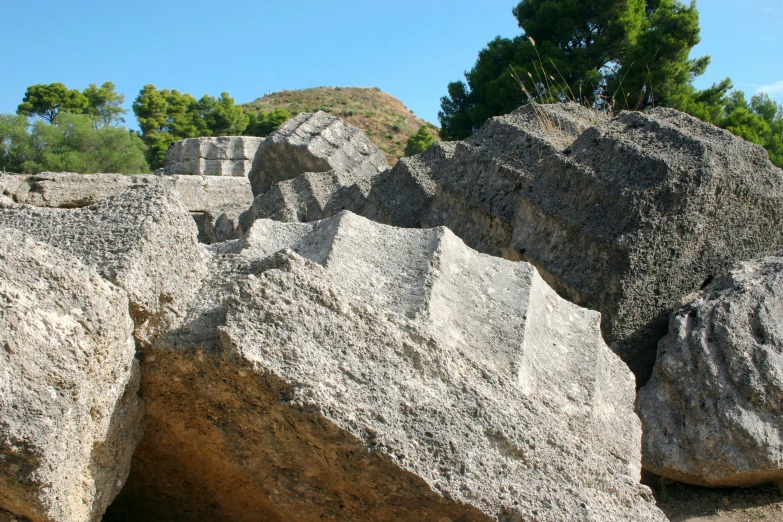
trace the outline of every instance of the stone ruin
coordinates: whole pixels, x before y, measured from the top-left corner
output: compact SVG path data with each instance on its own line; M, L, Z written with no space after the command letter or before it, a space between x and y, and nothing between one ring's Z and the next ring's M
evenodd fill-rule
M211 520L666 521L640 477L642 468L672 479L708 486L752 485L783 480L781 421L783 398L783 325L781 230L783 171L771 165L763 149L676 111L661 109L609 118L575 106L539 106L492 119L467 141L439 144L390 168L362 132L325 113L298 115L259 146L248 175L252 194L231 202L233 190L220 188L224 178L53 174L0 177L0 323L0 515L34 521L148 520ZM232 205L232 231L207 237L192 215Z
M174 142L166 153L164 161L164 174L169 175L226 176L247 177L259 147L263 144L265 138L248 136L221 136L215 137L190 138Z

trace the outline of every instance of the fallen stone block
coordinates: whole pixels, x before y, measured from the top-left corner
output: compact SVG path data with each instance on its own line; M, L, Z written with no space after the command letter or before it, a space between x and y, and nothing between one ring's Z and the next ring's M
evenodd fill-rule
M473 137L459 143L438 143L420 155L401 159L393 169L370 178L363 190L351 179L345 185L320 182L318 198L307 196L315 176L328 181L328 174L308 174L306 181L291 180L280 196L254 193L261 198L242 219L246 228L253 219L267 217L304 221L323 218L345 206L333 203L349 191L354 197L345 208L391 225L428 227L447 226L471 247L489 254L531 262L562 297L602 313L602 333L609 344L633 370L642 385L650 375L657 341L665 334L668 315L687 296L740 260L772 254L783 247L783 171L771 164L765 149L672 109L655 109L648 113L624 112L612 119L578 106L528 106L489 120Z
M302 113L286 122L266 139L257 152L249 176L254 197L270 189L276 183L294 178L306 172L322 172L337 170L370 178L389 168L384 155L380 149L370 141L363 132L339 118L330 115L321 111L314 113Z
M147 431L135 455L128 484L110 510L116 516L173 520L227 518L235 520L542 520L665 520L647 488L640 485L640 424L634 412L634 377L600 337L600 315L562 300L529 265L476 253L444 227L425 230L389 228L344 211L331 219L305 224L258 220L244 239L211 246L216 262L197 300L192 301L185 322L143 350L144 397L147 402Z
M220 136L210 137L190 138L174 142L167 151L164 162L164 174L176 174L206 176L222 176L247 177L257 150L264 141L264 137L240 136Z
M667 336L660 340L657 359L651 379L639 392L637 409L643 424L643 460L645 467L654 473L680 481L703 486L750 486L783 480L783 257L768 257L746 263L708 286L695 298L672 315Z
M65 522L98 521L124 484L130 468L131 457L143 430L143 404L139 395L139 372L126 293L75 258L14 229L0 228L0 520L60 521Z
M124 289L129 297L131 314L136 326L137 339L152 336L178 322L184 312L187 302L195 296L207 271L204 254L197 241L197 230L194 222L178 195L159 187L142 187L130 189L90 206L75 209L43 208L0 200L0 226L19 229L33 237L73 255L86 264L95 268L103 277Z
M4 195L18 203L55 208L79 208L91 205L131 188L150 186L155 186L168 189L180 196L184 205L193 216L199 228L199 240L206 243L241 238L244 232L239 224L239 215L248 209L253 200L249 181L243 177L225 177L186 175L142 175L54 173L46 172L35 175L22 175L0 174L0 189Z

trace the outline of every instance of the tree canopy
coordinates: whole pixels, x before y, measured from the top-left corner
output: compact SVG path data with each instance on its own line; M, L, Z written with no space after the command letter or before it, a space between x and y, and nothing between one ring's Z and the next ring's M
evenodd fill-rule
M742 91L733 91L728 94L724 94L715 101L704 103L710 110L704 112L703 119L723 128L744 139L762 146L767 150L771 161L776 165L783 168L783 106L777 103L764 93L753 95L749 102Z
M125 95L121 93L117 93L115 84L112 82L105 82L99 87L93 83L88 86L83 92L88 101L88 105L86 109L86 113L94 117L98 122L104 126L116 126L125 123L124 115L129 111L121 107L125 102Z
M600 109L642 109L655 104L680 108L696 93L690 82L707 68L709 57L689 59L690 50L699 42L698 14L694 2L687 6L676 0L522 0L512 11L523 33L512 39L498 37L481 50L473 68L465 74L466 82L453 82L448 85L448 94L441 99L441 136L450 139L464 139L492 116L508 113L529 100L543 103L569 100Z
M163 166L166 151L174 141L193 137L249 134L246 130L256 124L255 115L245 112L242 107L237 105L228 92L223 92L219 98L206 94L198 100L189 93L182 93L178 90L158 89L155 85L149 84L143 87L133 104L133 109L142 132L142 138L149 148L148 157L151 167L156 168Z
M292 116L286 108L276 108L267 113L260 109L258 113L248 112L249 124L245 131L245 135L256 136L267 136L276 130Z
M52 124L40 119L31 122L25 115L0 115L0 168L13 172L34 173L45 171L62 171L84 173L110 172L131 174L149 172L149 167L145 159L145 146L138 135L124 128L107 127L96 127L92 116L80 114L61 113Z
M425 151L436 142L435 138L430 132L427 125L422 125L415 134L411 135L407 142L404 152L405 157L414 155Z
M235 102L228 92L223 92L219 99L208 95L204 95L199 102L201 106L202 116L212 136L235 135L241 135L245 130L250 122L250 118L240 106L235 105Z
M69 89L62 83L53 83L51 84L36 84L27 88L22 102L17 109L17 114L28 116L39 116L49 123L54 123L61 111L71 112L79 114L84 112L89 104L88 98L77 89Z
M157 89L155 85L149 84L143 87L133 104L133 110L137 118L142 134L142 138L149 148L147 156L152 168L158 168L163 166L166 151L173 142L181 139L209 135L209 130L206 123L202 117L202 108L197 99L188 93L183 94L177 90Z

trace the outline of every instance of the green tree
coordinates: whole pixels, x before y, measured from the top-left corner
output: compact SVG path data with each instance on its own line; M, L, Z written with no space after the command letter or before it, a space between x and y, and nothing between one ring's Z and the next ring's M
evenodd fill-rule
M121 93L117 93L115 84L111 82L105 82L99 87L93 83L88 86L83 92L88 101L88 105L86 109L86 113L92 115L102 126L116 126L125 123L124 115L129 111L121 107L125 100L125 95Z
M753 96L749 103L742 91L733 91L727 98L724 107L724 116L715 123L719 126L748 141L761 145L768 151L771 161L779 167L783 167L783 106L777 103L764 93Z
M145 159L146 147L138 135L124 128L106 127L96 128L93 116L62 113L52 125L40 119L31 123L24 116L0 115L0 162L6 169L26 173L37 173L43 171L65 171L83 173L114 172L127 174L149 172L149 167Z
M22 115L0 114L0 171L4 171L22 173L26 161L31 157L32 152L30 147L29 130L30 123L28 117Z
M276 108L268 113L260 111L256 114L252 113L248 113L250 121L244 133L245 135L254 136L267 136L276 130L292 116L286 108Z
M235 105L235 102L228 92L223 92L220 98L216 98L205 94L199 102L202 112L202 116L209 131L211 136L240 135L245 131L251 119L240 106Z
M628 42L628 47L617 56L619 67L607 76L608 82L607 92L616 95L615 106L624 109L642 109L657 105L683 109L696 94L692 81L704 73L710 62L710 56L689 59L690 50L700 41L699 15L694 1L688 7L676 0L647 0L646 16L642 19L641 32Z
M188 93L183 94L176 90L163 89L159 91L152 83L143 87L133 104L133 109L142 132L142 138L148 147L148 160L152 168L158 168L162 166L169 146L175 141L186 138L205 136L211 133L202 115L202 107L198 100Z
M422 125L415 134L411 135L408 140L403 154L407 157L423 152L433 145L436 141L426 125Z
M68 88L62 83L54 83L50 84L38 84L27 87L22 103L18 106L17 114L28 116L39 116L49 123L54 123L61 111L71 112L78 114L83 113L89 105L89 101L80 91Z
M523 0L512 10L524 34L513 39L497 38L481 51L473 68L465 74L466 82L453 82L448 85L448 95L441 99L441 136L450 139L461 139L469 135L490 117L510 112L528 100L544 103L570 100L601 109L624 108L642 108L655 104L683 105L696 94L690 82L707 68L709 57L689 60L689 52L699 40L698 12L692 2L689 7L676 0Z

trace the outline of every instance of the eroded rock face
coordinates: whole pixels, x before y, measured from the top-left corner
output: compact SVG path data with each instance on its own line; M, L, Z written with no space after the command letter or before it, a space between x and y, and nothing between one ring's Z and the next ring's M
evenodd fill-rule
M783 323L783 257L769 257L747 263L704 289L695 299L672 315L668 335L661 340L652 379L639 391L638 410L644 426L643 446L645 467L655 473L681 481L704 486L750 486L774 481L783 482Z
M0 519L42 521L98 521L122 487L129 472L131 457L143 430L143 404L138 394L139 372L126 293L72 256L35 240L19 231L0 227Z
M241 222L248 223L259 216L306 221L346 208L375 220L399 226L447 226L472 247L489 254L531 261L559 294L576 303L601 312L603 336L643 383L648 378L654 360L656 343L665 333L668 313L712 276L728 271L735 261L773 253L783 246L783 171L770 163L766 151L727 132L671 109L655 109L649 113L625 112L610 120L578 106L526 106L508 115L493 118L472 137L460 143L439 143L416 157L401 159L394 168L370 179L368 188L353 179L344 184L331 183L330 174L309 174L258 197Z
M476 253L446 229L413 230L383 226L347 212L312 224L258 220L244 240L215 245L211 275L179 326L143 350L144 394L147 404L147 431L134 458L131 479L112 509L115 515L141 519L321 520L329 517L344 520L665 520L646 488L640 485L639 421L633 412L634 376L600 338L599 315L565 301L547 286L532 266Z
M360 130L341 119L320 111L315 113L302 113L286 122L267 138L256 154L249 177L254 195L262 194L271 188L275 183L291 179L308 172L324 172L336 170L369 178L389 168L384 155Z
M193 216L199 229L199 240L208 243L241 238L244 232L239 223L239 215L248 209L253 200L249 182L245 177L225 177L185 175L137 175L56 173L47 172L35 175L0 174L0 191L15 202L37 206L59 208L78 208L94 204L130 188L156 186L170 190L180 196L184 205Z
M255 154L264 141L263 137L241 136L221 136L211 137L190 138L174 142L167 151L164 162L164 174L179 174L205 176L223 176L246 177L250 171Z
M128 295L132 317L135 323L137 339L152 337L176 324L184 313L187 302L195 296L208 269L204 262L204 255L197 241L197 228L178 195L158 187L133 188L91 206L75 209L43 208L0 200L0 225L17 229L68 253L97 270L103 277L124 289Z

